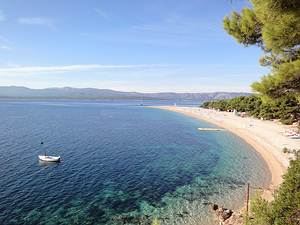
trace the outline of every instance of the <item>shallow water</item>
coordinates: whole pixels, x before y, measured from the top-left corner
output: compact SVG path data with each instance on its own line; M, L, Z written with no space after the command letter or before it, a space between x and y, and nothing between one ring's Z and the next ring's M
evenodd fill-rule
M212 224L212 215L206 203L215 202L230 207L238 207L242 204L245 184L249 181L252 185L265 186L270 180L270 174L265 163L257 153L241 139L228 132L198 132L197 127L213 127L215 126L172 112L141 107L131 103L114 103L63 101L35 101L1 101L0 106L0 155L0 224L31 224L149 224L154 218L158 218L162 224ZM38 162L37 156L46 150L48 154L61 155L63 161L59 164L43 164ZM39 145L40 141L45 141L44 147Z

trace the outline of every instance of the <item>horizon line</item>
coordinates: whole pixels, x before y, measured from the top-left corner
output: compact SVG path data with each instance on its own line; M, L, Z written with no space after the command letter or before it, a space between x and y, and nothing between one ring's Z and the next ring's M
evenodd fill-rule
M6 87L7 88L11 87L11 88L15 87L16 88L24 88L32 90L36 90L55 89L87 89L104 90L108 90L118 92L122 92L126 93L130 92L144 94L157 94L166 93L185 94L198 94L217 93L237 93L254 94L254 92L242 91L224 91L220 90L212 91L194 92L182 91L184 92L178 91L160 91L154 92L156 91L150 92L142 91L122 90L113 89L109 88L105 88L87 87L73 87L69 86L55 87L35 88L28 87L24 86L12 85L0 85L0 88Z

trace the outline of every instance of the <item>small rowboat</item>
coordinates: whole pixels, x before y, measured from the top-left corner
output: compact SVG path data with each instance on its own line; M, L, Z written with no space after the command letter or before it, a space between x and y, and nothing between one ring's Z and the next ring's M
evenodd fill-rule
M52 156L44 155L40 155L38 156L39 160L47 162L60 162L60 156Z
M61 160L60 156L50 156L46 154L46 150L44 155L38 155L38 157L40 161L49 162L60 162L60 158ZM41 144L42 145L45 143L42 141Z

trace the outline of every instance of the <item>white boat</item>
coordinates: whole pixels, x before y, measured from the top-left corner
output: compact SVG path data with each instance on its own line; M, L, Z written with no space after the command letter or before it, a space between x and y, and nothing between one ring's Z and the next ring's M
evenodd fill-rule
M52 156L44 155L40 155L38 156L39 160L47 162L60 162L60 156Z
M223 129L219 128L198 128L199 131L223 131Z
M46 150L44 155L38 155L38 157L40 161L49 162L60 162L60 156L50 156L46 154ZM41 144L42 145L45 143L42 141Z

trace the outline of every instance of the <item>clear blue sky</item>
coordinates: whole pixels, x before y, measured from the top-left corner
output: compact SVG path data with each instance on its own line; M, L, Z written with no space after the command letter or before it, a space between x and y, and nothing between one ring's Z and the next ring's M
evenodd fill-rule
M222 18L233 10L239 10L248 3L242 0L177 0L75 0L28 0L24 1L14 0L0 0L0 85L15 85L36 88L73 86L74 87L88 87L105 88L128 91L156 92L161 91L192 92L221 91L250 91L249 85L268 71L258 65L258 59L262 53L257 47L245 48L237 43L222 30Z

